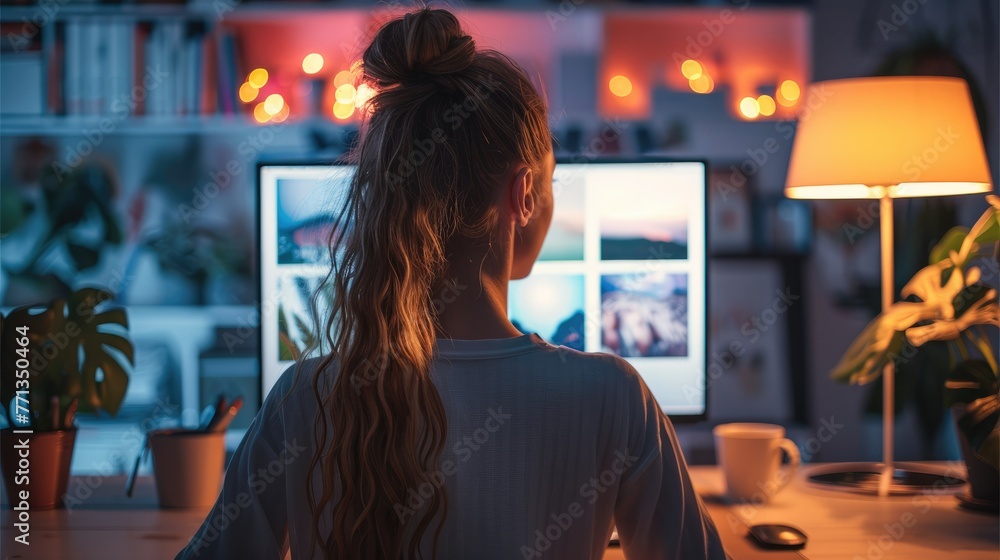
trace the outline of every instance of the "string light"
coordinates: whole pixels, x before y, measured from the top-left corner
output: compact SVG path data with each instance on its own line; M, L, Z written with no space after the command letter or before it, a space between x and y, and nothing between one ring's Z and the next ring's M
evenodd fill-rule
M355 110L355 106L351 103L344 103L336 102L333 107L333 113L336 118L341 119L347 119L353 114Z
M708 74L703 73L696 78L689 80L689 85L692 91L701 94L706 94L712 92L714 89L714 82Z
M279 94L271 94L263 101L263 106L266 113L271 116L277 115L281 110L284 105L284 98Z
M257 68L250 72L247 78L247 82L253 87L258 89L264 86L268 80L268 71L262 68Z
M260 102L254 107L253 114L254 118L257 122L262 124L267 122L271 117L265 109L264 102Z
M352 84L354 79L354 75L350 71L346 70L342 70L335 75L334 80L334 86L338 88L344 85L348 84Z
M305 73L311 75L318 73L324 67L324 59L322 55L314 52L306 55L303 59L302 64L302 68Z
M704 74L704 70L701 64L697 60L689 59L683 62L681 66L681 72L684 77L690 80L695 80L699 78Z
M242 102L249 103L253 101L258 97L259 89L255 87L249 82L244 82L239 89L239 97Z
M760 96L756 99L758 106L760 115L765 116L770 116L774 114L776 107L774 99L770 96L765 94Z
M335 89L335 98L338 103L353 105L355 102L357 91L352 84L343 84Z
M801 95L801 91L799 86L794 80L784 80L779 86L777 92L777 102L784 106L791 106L795 104Z
M610 79L609 84L610 91L615 95L619 97L627 97L632 91L632 83L628 78L622 75L616 75Z
M752 97L744 97L740 102L740 111L742 115L748 119L755 119L760 113L760 108L757 100Z

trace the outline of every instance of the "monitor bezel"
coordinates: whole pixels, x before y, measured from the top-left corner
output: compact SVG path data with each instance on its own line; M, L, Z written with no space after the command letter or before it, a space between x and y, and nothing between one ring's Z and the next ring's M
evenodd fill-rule
M703 313L706 331L702 348L704 388L704 404L701 414L673 414L665 412L672 422L684 424L704 422L708 417L710 384L707 374L709 351L708 320L709 298L709 230L708 225L709 211L708 207L709 199L708 185L709 161L701 158L638 157L622 158L605 156L580 158L572 155L556 155L556 164L595 165L648 163L668 163L673 164L692 163L702 164L704 170L702 190L703 232L705 251L703 276L705 284ZM261 242L261 217L262 171L264 167L315 167L353 165L341 158L331 160L292 160L258 161L256 165L255 228L255 255L258 268L256 276L257 305L263 307L263 266ZM264 396L263 323L258 325L258 360L259 364L258 395L258 407L263 405ZM261 321L265 319L261 313Z

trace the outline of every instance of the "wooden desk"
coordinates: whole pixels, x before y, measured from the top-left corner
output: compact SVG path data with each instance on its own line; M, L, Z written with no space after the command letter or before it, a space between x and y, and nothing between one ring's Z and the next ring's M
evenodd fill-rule
M724 489L721 474L715 467L695 467L690 470L697 489L704 496L729 552L738 560L745 558L830 560L952 558L956 560L997 559L1000 554L1000 533L997 516L962 510L952 495L926 495L882 500L812 489L801 475L766 505L728 506L712 498ZM13 512L5 508L1 514L3 559L125 560L171 558L191 537L207 512L157 510L155 488L150 478L139 479L133 500L124 499L124 477L93 478L90 485L96 485L92 496L76 509L31 512L31 547L14 543ZM810 536L808 546L799 552L767 551L756 548L747 538L744 523L784 523L798 526ZM611 547L605 557L610 560L625 558L619 549ZM73 480L71 491L79 481Z

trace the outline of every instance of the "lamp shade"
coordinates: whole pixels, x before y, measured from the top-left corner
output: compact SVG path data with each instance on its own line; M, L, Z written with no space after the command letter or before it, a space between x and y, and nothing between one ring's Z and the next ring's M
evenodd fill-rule
M816 83L810 87L808 108L801 113L793 146L785 190L786 196L793 198L837 199L941 196L987 192L991 190L990 172L967 84L963 79L942 77L879 77L836 80Z

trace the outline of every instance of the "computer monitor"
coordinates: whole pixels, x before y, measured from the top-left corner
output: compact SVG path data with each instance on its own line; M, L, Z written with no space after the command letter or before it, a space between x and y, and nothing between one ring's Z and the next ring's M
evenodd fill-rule
M637 369L666 413L676 420L701 420L706 412L707 309L706 202L706 164L702 161L559 161L552 183L555 205L552 225L530 277L511 282L509 290L509 317L522 332L534 332L552 343L581 351L614 353L626 359ZM293 362L290 346L303 347L313 335L309 307L310 296L329 269L327 242L332 218L354 170L349 165L260 165L259 170L260 276L263 313L261 323L262 395L266 395L282 372Z

